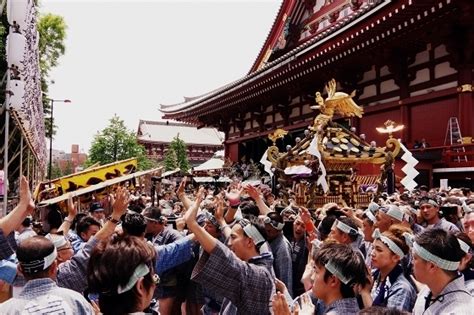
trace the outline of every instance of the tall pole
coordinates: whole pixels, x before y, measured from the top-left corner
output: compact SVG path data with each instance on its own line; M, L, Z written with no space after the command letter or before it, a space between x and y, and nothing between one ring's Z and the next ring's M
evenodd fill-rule
M52 146L53 128L53 117L54 105L54 101L55 100L51 99L51 107L50 126L49 130L50 136L50 142L49 159L49 163L48 178L49 182L51 182L52 170ZM48 184L51 185L51 184L52 183Z
M20 178L22 174L23 176L23 135L24 134L20 133L20 140L21 138L20 147Z
M9 162L8 157L9 145L9 115L8 96L5 102L5 114L4 149L4 156L3 161L4 173L4 177L3 206L1 217L5 217L7 213L8 203L8 192L9 188L8 175L8 166Z

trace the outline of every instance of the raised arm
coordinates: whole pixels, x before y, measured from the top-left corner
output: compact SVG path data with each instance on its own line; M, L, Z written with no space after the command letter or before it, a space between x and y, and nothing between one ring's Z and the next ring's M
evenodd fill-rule
M236 213L240 204L240 197L243 190L244 189L240 186L236 188L231 190L230 192L225 195L228 201L229 205L229 207L227 211L224 216L224 218L227 223L231 223L234 219Z
M205 188L201 187L198 192L195 201L193 205L189 208L184 217L189 230L195 235L195 239L200 243L202 247L207 253L211 253L216 246L217 240L198 224L196 220L197 212L203 197L204 189Z
M21 176L20 181L20 199L18 204L9 214L2 218L0 218L0 227L5 235L9 234L17 228L22 223L26 216L34 211L35 205L33 201L31 196L31 192L29 188L28 182L25 176Z
M185 210L187 210L192 206L193 202L186 196L185 192L185 188L187 180L187 177L184 177L179 186L176 192L176 194L179 199L182 203Z
M113 210L111 215L102 228L96 233L95 238L101 241L107 240L113 233L121 217L127 210L128 205L130 197L129 191L124 187L118 187L116 191L116 199L113 206Z
M272 212L272 211L265 203L260 193L255 187L251 185L246 185L245 189L249 195L255 202L258 208L261 215L266 215L270 212Z
M76 205L73 201L72 195L70 194L67 201L68 215L64 220L60 227L59 226L58 232L62 231L63 235L67 235L71 226L72 223L77 214L77 202Z
M220 225L225 238L226 239L231 236L230 235L230 228L226 228L228 227L224 218L224 200L222 196L221 195L217 195L215 215L216 220L219 224Z
M113 211L111 217L96 234L96 235L89 240L82 249L69 260L59 265L58 269L57 278L58 285L62 287L71 289L79 292L83 292L87 286L87 267L91 253L99 241L106 241L112 234L122 214L126 212L129 199L129 193L127 189L123 187L119 187L117 190L117 199L113 207Z

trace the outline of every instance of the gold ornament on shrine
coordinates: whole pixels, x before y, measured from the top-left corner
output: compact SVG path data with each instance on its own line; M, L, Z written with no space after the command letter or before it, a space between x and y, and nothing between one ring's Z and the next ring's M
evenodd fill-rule
M288 131L286 131L282 129L276 129L273 133L269 134L268 137L273 143L273 145L276 145L276 140L281 139L279 138L284 138L284 136L288 134Z
M404 126L405 125L399 125L397 126L395 122L391 120L387 120L384 124L385 127L376 127L376 129L379 133L386 134L386 132L389 136L389 138L393 138L393 137L392 133L397 132L403 130Z

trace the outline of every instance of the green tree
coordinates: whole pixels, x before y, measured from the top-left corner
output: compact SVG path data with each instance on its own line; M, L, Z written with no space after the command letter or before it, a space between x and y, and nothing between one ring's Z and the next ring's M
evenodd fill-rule
M134 132L127 130L123 120L122 120L116 115L109 120L109 125L104 129L96 134L92 143L86 165L91 165L98 162L102 165L134 157L138 159L138 169L140 170L152 168L154 165L153 161L149 160L146 156L144 147L138 143Z
M186 173L190 169L190 165L187 157L187 153L186 144L183 140L179 138L179 134L175 137L174 137L165 156L165 171L176 169L174 168L179 168L181 171Z
M65 52L65 43L67 26L63 17L55 14L47 13L39 16L37 27L40 36L39 43L39 56L40 68L42 72L48 75L50 70L58 65L58 60Z
M41 86L43 94L43 109L45 116L45 127L46 137L54 136L56 127L53 120L53 131L51 136L50 132L50 97L48 97L49 84L54 83L53 81L49 81L49 76L50 70L59 64L59 58L64 54L66 49L65 44L67 26L62 16L61 16L49 13L40 15L38 19L37 28L39 35L39 64L41 72Z
M60 167L59 167L57 163L53 163L52 165L51 172L51 178L54 179L59 178L65 175L62 171ZM49 169L49 165L48 168ZM49 170L47 171L49 172Z
M165 171L168 171L176 169L178 166L176 155L176 152L171 148L170 148L166 151L165 155L163 163L164 163Z
M63 176L69 175L74 173L74 171L72 163L69 159L66 163L63 173Z

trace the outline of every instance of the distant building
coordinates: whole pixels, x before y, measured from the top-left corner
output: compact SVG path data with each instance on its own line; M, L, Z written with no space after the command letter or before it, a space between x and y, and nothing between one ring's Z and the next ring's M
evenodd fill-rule
M155 160L160 161L164 160L165 154L170 144L176 136L185 142L187 146L188 160L193 166L198 165L211 158L217 150L223 150L223 137L225 136L214 128L201 128L199 129L194 126L187 124L140 120L137 133L137 137L138 143L144 145L148 157Z
M87 159L87 154L79 152L79 145L73 144L71 147L71 153L66 153L62 151L53 150L53 160L56 165L60 168L63 173L67 171L68 172L74 173L82 170L82 166Z

